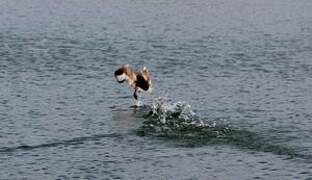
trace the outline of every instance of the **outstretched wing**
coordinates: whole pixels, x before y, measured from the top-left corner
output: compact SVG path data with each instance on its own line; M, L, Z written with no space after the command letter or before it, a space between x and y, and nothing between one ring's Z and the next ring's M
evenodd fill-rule
M141 73L137 75L136 87L137 87L145 91L146 91L148 90L150 86L148 81L144 78L142 74Z

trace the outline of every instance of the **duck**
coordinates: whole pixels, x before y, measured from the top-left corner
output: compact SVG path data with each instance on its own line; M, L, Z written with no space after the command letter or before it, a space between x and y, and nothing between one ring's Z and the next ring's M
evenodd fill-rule
M138 92L147 92L151 93L152 91L152 81L151 74L147 67L143 66L143 68L139 71L134 70L129 64L125 64L123 65L115 71L114 75L117 82L121 84L122 83L127 82L130 87L134 89L133 96L135 100L138 100Z

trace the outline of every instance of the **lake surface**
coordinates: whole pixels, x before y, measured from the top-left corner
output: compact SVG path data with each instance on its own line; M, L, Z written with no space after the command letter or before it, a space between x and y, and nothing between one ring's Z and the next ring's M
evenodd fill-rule
M0 0L0 179L214 179L218 180L231 179L299 179L312 180L312 0L297 1L287 0L242 0L232 1L194 0L160 0L156 1L128 0L115 1L109 0ZM138 131L146 120L149 108L133 109L132 89L116 82L113 76L114 71L127 62L137 69L145 65L153 73L154 89L153 94L140 96L148 108L159 97L168 99L172 102L183 102L191 107L199 120L231 131L223 136L197 136L195 131L191 132L192 138L185 137L182 131L176 136L145 132L143 136Z

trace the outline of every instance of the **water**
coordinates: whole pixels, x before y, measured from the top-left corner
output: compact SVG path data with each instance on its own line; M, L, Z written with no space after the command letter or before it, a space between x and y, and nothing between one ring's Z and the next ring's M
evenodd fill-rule
M282 0L272 1L267 0L251 1L243 0L233 1L187 1L183 0L159 1L126 0L122 1L42 0L1 0L0 5L0 171L0 179L189 179L311 179L312 128L312 80L312 2L307 0L299 1ZM122 63L128 63L137 68L146 65L153 72L154 90L153 95L141 97L146 107L136 109L130 107L133 103L131 89L114 82L113 73ZM165 114L151 116L150 111L158 97L170 99L166 112L177 104L184 105L186 116L166 116L168 124L163 124L160 120Z

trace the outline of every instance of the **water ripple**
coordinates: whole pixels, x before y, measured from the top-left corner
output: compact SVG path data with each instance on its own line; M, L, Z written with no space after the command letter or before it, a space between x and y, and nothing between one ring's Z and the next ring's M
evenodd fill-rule
M9 153L21 150L23 151L27 151L35 149L48 148L53 147L64 146L68 146L82 144L89 141L98 141L105 138L122 138L122 135L117 133L113 133L109 134L100 134L89 136L81 137L77 137L72 139L55 142L43 144L33 145L22 145L14 147L1 147L0 149L0 153Z

